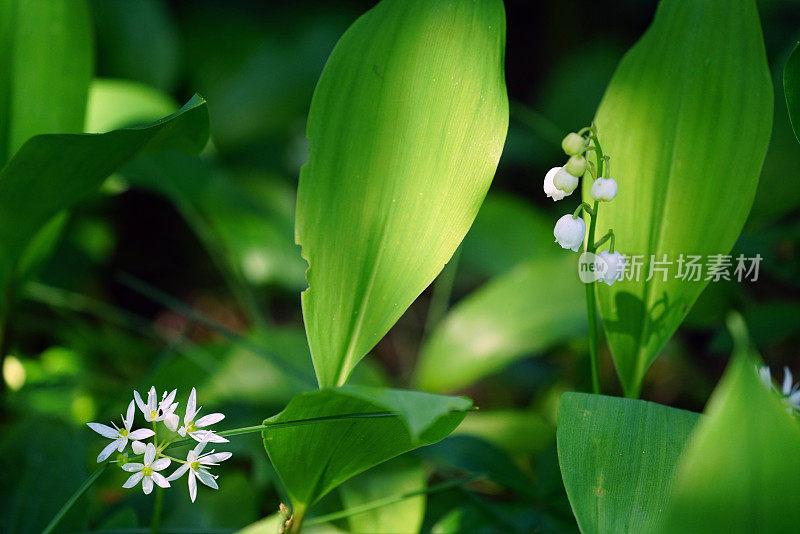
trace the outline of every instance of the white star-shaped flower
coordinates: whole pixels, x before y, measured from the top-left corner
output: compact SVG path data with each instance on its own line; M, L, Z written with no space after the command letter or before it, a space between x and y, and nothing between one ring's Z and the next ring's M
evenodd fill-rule
M224 414L220 413L214 413L206 415L195 421L196 416L198 415L201 409L196 407L196 391L193 387L187 402L186 411L184 417L184 425L179 428L177 432L182 436L188 435L200 443L205 439L210 442L221 443L229 442L226 438L219 436L210 430L200 430L224 419Z
M122 465L123 470L133 473L123 485L124 488L131 488L137 485L141 480L143 492L146 494L152 493L154 483L163 488L171 487L168 480L158 472L168 467L171 462L169 458L161 458L156 461L156 449L154 443L148 443L144 454L143 463L132 462Z
M214 450L204 455L201 454L209 440L203 439L193 450L188 451L186 462L171 475L166 480L173 481L179 478L188 471L188 484L191 501L195 502L197 491L197 483L196 479L198 479L205 485L214 489L219 489L216 480L217 476L211 474L208 470L208 468L215 466L231 457L233 453L227 452L214 453Z
M91 422L86 425L102 436L114 440L104 448L97 457L97 463L102 462L110 456L114 450L122 453L129 440L139 440L147 438L154 435L154 431L150 429L140 429L131 431L135 413L135 406L132 400L127 408L127 416L123 418L123 427L119 428L112 422L113 428L103 424Z
M166 391L159 403L155 387L151 387L148 393L147 399L147 403L144 402L138 392L134 390L134 397L139 408L148 422L161 421L174 412L178 405L173 403L177 390L175 389L167 395Z

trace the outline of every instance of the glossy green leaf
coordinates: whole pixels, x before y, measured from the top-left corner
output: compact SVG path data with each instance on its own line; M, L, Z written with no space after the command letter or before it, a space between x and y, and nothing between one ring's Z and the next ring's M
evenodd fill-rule
M208 134L208 118L204 99L196 96L176 114L144 127L120 130L98 135L74 134L53 134L37 136L29 140L23 146L0 172L0 293L7 288L20 258L29 242L52 217L97 190L107 176L139 154L157 150L174 149L197 153L205 145Z
M113 79L94 79L90 87L84 132L93 133L101 133L120 128L133 126L152 121L175 112L179 108L172 99L161 92L149 86L136 82Z
M681 322L707 283L705 269L699 282L677 279L679 256L728 254L741 230L751 206L770 135L773 108L772 89L755 0L661 0L651 27L622 60L599 107L595 120L603 150L612 158L611 170L620 187L616 200L599 206L598 233L614 228L617 250L631 256L642 255L645 264L638 280L618 282L611 287L598 283L597 293L607 337L625 392L635 397L647 368ZM661 262L665 253L672 263L665 282L659 271L648 281L650 256ZM588 199L591 180L584 180L584 197Z
M788 114L796 137L800 142L800 50L800 42L795 45L789 56L784 67L783 76L783 82Z
M349 480L340 486L339 493L345 509L353 508L395 495L401 495L425 490L426 484L426 472L419 460L411 456L405 455L377 466L362 474ZM425 511L425 495L418 495L389 505L380 507L348 517L349 532L357 532L384 533L388 534L402 532L415 533L420 531Z
M305 509L344 481L374 466L415 448L436 442L444 438L462 421L472 402L462 397L447 397L418 392L359 386L345 386L303 393L295 397L281 413L264 422L277 425L263 432L265 448L291 499L296 513L304 514ZM279 425L283 422L316 419L308 424ZM368 414L367 418L353 414Z
M800 509L797 505L800 492L800 424L786 402L763 384L758 375L755 361L741 345L705 410L706 414L693 433L678 465L673 487L660 532L710 533L795 532L800 524Z
M84 0L3 0L0 4L0 166L10 159L26 140L35 135L51 133L82 132L87 93L92 74L93 56L92 31L88 9Z
M417 368L416 388L440 392L451 391L468 386L487 375L499 371L518 358L545 350L557 343L584 334L587 328L584 294L584 287L578 279L575 256L560 254L554 257L544 257L523 263L506 274L497 277L459 303L436 328L422 350Z
M314 93L309 118L310 159L300 175L295 236L309 264L307 275L309 287L302 295L303 313L320 386L342 385L357 362L379 341L413 301L438 274L458 246L475 217L491 181L501 153L507 129L508 107L503 71L505 35L504 9L501 0L456 1L384 0L352 25L335 47Z
M629 533L648 532L657 522L668 497L675 466L689 436L699 417L697 414L644 401L578 393L564 393L559 404L557 439L559 462L565 487L576 519L583 533L625 532Z

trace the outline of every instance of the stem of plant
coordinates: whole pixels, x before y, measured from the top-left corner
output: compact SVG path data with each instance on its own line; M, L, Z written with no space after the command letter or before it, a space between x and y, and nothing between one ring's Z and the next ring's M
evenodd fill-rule
M590 362L593 392L597 395L601 393L599 373L598 338L598 331L596 305L595 282L585 283L586 293L587 311L589 331L589 342ZM595 201L593 206L585 249L585 252L594 254L596 249L594 243L599 202ZM604 156L594 129L593 128L590 137L594 145L597 159L597 172L598 176L603 176L603 172Z
M156 490L155 500L151 524L151 534L158 534L160 527L161 515L163 507L164 489L160 487L157 487Z

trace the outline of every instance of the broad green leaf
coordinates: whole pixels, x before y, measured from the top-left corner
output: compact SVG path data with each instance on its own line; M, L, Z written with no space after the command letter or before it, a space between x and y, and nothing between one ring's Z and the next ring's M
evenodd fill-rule
M161 92L149 86L136 82L113 79L95 79L90 86L85 126L84 132L95 133L107 132L115 129L137 125L152 121L175 112L179 108L172 99Z
M506 274L498 276L459 303L434 330L428 343L423 347L417 368L416 387L429 391L446 392L469 386L486 375L497 372L518 358L545 350L557 343L583 334L587 329L584 288L578 278L575 257L563 254L552 257L544 257L523 263Z
M295 236L309 265L307 273L309 288L302 294L303 314L320 386L343 385L355 365L378 342L449 260L473 221L493 177L502 150L508 123L508 106L503 71L505 35L504 9L501 0L456 1L384 0L352 25L336 46L324 70L312 100L307 133L310 143L310 159L300 175Z
M555 441L555 426L539 414L529 410L481 410L472 414L461 423L453 435L470 435L482 438L514 455L539 455Z
M800 42L798 42L792 50L785 64L783 74L783 81L785 96L789 117L796 137L800 142L800 50Z
M26 140L37 134L81 132L83 127L87 93L92 73L93 58L92 31L88 9L84 0L2 0L0 4L0 166L10 159Z
M697 414L644 401L578 393L564 393L559 404L557 439L559 461L565 488L580 529L584 533L627 532L648 532L658 520L668 496L675 466L692 429L699 418Z
M74 134L53 134L37 136L27 141L0 172L0 292L6 290L20 258L29 242L52 217L95 191L107 176L139 154L157 150L176 149L196 153L205 145L208 134L208 117L204 100L196 95L178 113L146 126L120 130L98 135Z
M661 0L651 27L622 60L609 86L595 118L603 151L611 157L611 170L621 189L614 201L599 206L598 233L614 228L617 250L631 256L642 255L645 264L638 280L617 282L612 286L597 284L597 295L608 340L626 395L637 396L647 368L681 322L708 281L705 269L699 282L677 279L679 255L701 255L728 254L741 230L751 206L770 135L773 108L772 91L760 23L754 0ZM672 264L666 276L656 271L648 281L651 254L660 262L665 254ZM584 180L584 198L589 198L590 179Z
M800 523L800 509L797 505L800 492L800 426L789 405L762 383L757 373L756 360L749 355L745 347L740 346L705 410L706 415L695 428L678 464L672 493L665 511L660 532L709 533L796 532Z
M345 509L352 508L395 495L401 495L424 490L426 486L426 473L419 459L405 455L377 466L362 474L349 480L340 486L339 493ZM415 533L420 531L425 511L425 495L418 495L392 504L348 517L349 532L396 533L400 532Z
M295 397L281 413L264 422L277 425L263 432L265 448L292 501L295 513L302 515L307 508L344 481L374 466L415 448L436 442L444 438L460 423L472 403L467 398L447 397L418 392L359 386L345 386L303 393ZM306 424L279 425L283 422L316 419ZM368 417L356 416L352 414L374 414Z

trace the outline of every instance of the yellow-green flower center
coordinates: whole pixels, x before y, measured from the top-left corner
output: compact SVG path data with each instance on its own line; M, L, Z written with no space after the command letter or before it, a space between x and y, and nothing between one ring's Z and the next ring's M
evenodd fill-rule
M158 415L158 411L156 410L152 410L150 414L151 419L155 419Z
M194 421L193 421L186 425L187 432L196 432L198 429Z
M123 428L119 430L119 434L121 437L125 437L129 434L128 433L127 429Z
M197 461L193 461L190 465L190 468L195 471L197 471L198 470L200 466L200 462L196 460Z
M153 473L153 469L151 467L147 466L144 466L142 470L142 474L145 476L149 476Z

